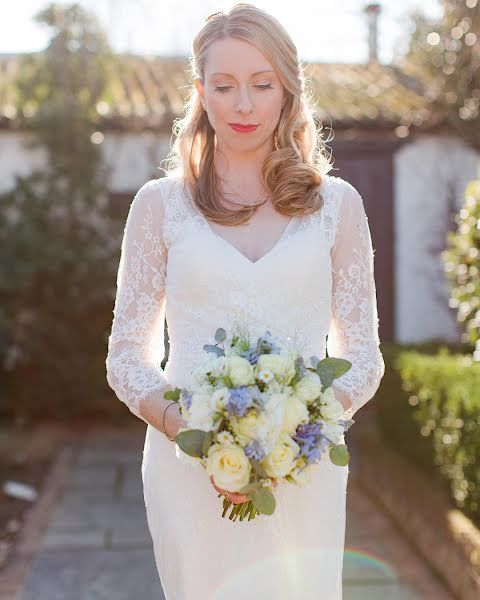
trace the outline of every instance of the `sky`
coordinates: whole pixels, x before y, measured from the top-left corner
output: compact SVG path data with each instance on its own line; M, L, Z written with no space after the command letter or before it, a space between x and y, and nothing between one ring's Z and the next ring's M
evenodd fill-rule
M201 27L206 17L215 11L228 11L236 2L217 0L116 0L79 0L80 4L97 15L99 21L106 31L111 45L118 52L127 51L146 55L191 56L191 39ZM251 0L251 3L269 12L277 18L288 31L297 47L301 60L321 62L365 62L368 57L368 34L367 19L362 10L369 2L358 0ZM41 50L47 45L48 31L34 22L33 16L50 3L43 0L17 0L2 7L2 18L0 22L0 54ZM409 10L416 9L433 18L440 14L440 0L384 0L379 3L382 9L378 20L379 38L378 44L379 62L391 63L395 56L405 51L409 33ZM68 2L57 0L57 4L72 4Z

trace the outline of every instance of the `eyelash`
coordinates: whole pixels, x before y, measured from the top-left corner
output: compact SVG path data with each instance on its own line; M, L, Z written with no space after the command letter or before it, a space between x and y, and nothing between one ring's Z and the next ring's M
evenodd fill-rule
M222 93L226 93L230 88L231 90L231 86L224 86L222 87L217 87L216 86L215 91ZM268 89L273 89L272 85L271 84L268 84L264 85L259 85L254 87L260 88L263 92L264 91Z

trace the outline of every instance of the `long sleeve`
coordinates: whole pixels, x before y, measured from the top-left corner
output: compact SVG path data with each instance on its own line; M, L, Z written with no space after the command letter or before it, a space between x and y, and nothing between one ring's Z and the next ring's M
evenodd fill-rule
M378 318L374 272L374 254L368 220L360 194L351 184L345 181L341 189L337 213L335 241L331 251L333 284L332 291L332 317L327 342L327 351L329 356L347 359L352 363L351 368L342 376L334 381L332 386L337 396L347 398L351 405L344 413L344 418L352 418L355 413L373 397L379 386L385 371L385 364L379 348Z
M168 388L161 365L164 355L165 288L167 253L162 236L163 204L163 183L161 179L148 181L136 194L130 207L124 231L117 280L117 285L111 333L108 339L108 353L106 359L107 382L119 399L126 404L132 413L146 422L140 413L142 401L152 393Z

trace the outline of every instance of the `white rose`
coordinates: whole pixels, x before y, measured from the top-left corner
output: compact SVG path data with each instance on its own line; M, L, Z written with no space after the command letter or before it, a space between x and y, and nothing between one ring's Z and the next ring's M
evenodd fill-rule
M309 415L307 407L297 396L291 396L286 403L283 424L283 430L287 432L290 436L294 434L299 424L303 422L307 423L309 419Z
M344 407L335 397L333 389L329 386L322 395L320 411L321 414L324 419L335 421L342 417L344 413Z
M220 377L225 377L228 373L228 358L224 356L218 356L214 361L212 365L212 375L217 378Z
M258 371L263 370L268 370L272 371L275 377L282 383L288 384L295 375L295 363L289 355L281 353L282 354L261 354L258 359L257 366Z
M229 399L229 388L223 386L218 388L212 392L211 404L215 409L219 411L223 410Z
M233 356L228 359L228 373L232 381L233 386L239 386L252 384L254 383L253 376L253 365L251 365L249 361L242 357L238 356Z
M322 387L320 379L317 373L308 372L308 374L303 376L294 386L294 393L305 403L311 402L317 398L321 395L321 387Z
M192 392L202 393L211 392L213 389L212 384L208 381L206 373L211 367L212 362L210 358L206 363L192 371L190 378L190 384L189 386Z
M241 447L234 445L227 445L213 444L208 451L206 463L206 469L209 476L213 476L216 485L221 488L233 492L237 492L249 483L251 468L251 463Z
M264 399L263 409L272 425L280 428L283 423L286 405L289 400L288 395L281 393L268 394Z
M206 394L194 393L192 396L191 406L188 412L188 417L187 421L190 429L199 429L205 431L211 431L214 427L213 417L215 412L215 405L213 405L213 394Z
M281 422L279 423L272 419L270 414L266 412L262 412L258 417L257 421L256 438L261 444L267 454L269 453L275 445L281 432Z
M324 392L322 394L322 402L330 402L336 400L336 397L333 389L330 385L330 387L326 388Z
M300 447L290 436L283 432L279 436L277 443L269 454L262 460L262 464L269 476L274 478L283 477L291 472L295 465L295 460L300 451Z

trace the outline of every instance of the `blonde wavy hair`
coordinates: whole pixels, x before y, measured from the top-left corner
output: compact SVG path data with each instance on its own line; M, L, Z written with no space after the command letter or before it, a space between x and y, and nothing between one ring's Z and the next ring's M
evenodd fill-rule
M261 171L264 185L275 209L283 215L292 216L314 212L323 206L323 199L317 190L325 175L332 167L321 133L321 127L317 130L314 119L311 97L307 95L307 86L310 82L304 75L302 66L299 62L296 46L282 25L270 14L250 4L238 2L228 13L218 12L209 16L193 40L193 55L190 60L192 79L199 78L203 83L206 57L209 47L215 40L233 37L246 41L256 46L273 65L285 89L287 100L274 133L275 148L264 160ZM176 138L167 157L166 175L180 176L187 186L198 209L210 220L225 225L238 225L246 223L262 203L231 210L222 205L219 178L214 166L215 132L201 103L198 93L193 82L185 104L183 117L174 121L173 132Z

